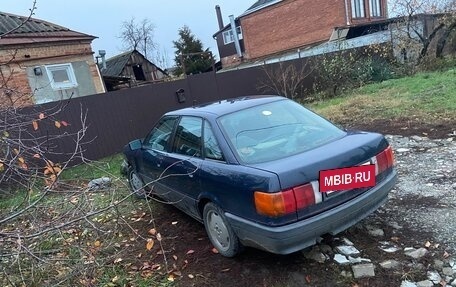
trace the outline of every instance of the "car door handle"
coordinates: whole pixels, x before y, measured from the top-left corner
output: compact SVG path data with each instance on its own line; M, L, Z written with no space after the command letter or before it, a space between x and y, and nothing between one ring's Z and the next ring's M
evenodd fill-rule
M189 173L188 176L191 178L193 178L193 173Z

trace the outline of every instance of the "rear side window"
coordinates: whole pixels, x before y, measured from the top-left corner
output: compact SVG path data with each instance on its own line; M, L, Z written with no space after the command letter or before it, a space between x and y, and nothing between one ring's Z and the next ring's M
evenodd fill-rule
M144 142L144 145L149 148L161 151L165 151L167 147L175 124L177 120L177 117L173 117L169 116L170 117L163 117L156 125L150 133L146 138Z
M176 136L174 142L174 147L173 151L177 153L193 157L200 157L202 148L202 119L197 117L189 117L185 116L181 118L178 127L177 125Z
M223 161L224 159L222 152L218 143L215 137L211 127L208 121L205 121L204 126L204 147L205 157L210 159Z
M345 132L341 130L326 120L317 115L295 102L288 100L282 100L245 109L223 116L219 120L220 124L225 131L231 144L241 161L250 164L271 161L297 154L322 145L345 135Z

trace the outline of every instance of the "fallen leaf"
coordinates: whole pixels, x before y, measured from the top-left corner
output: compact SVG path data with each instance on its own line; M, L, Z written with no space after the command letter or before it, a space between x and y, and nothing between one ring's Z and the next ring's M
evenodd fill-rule
M174 277L172 274L168 276L170 277L167 278L168 281L173 282L174 282Z
M119 277L117 275L110 281L114 282L118 281Z
M39 159L40 157L40 155L39 154L35 154L34 153L33 158Z
M20 163L25 163L25 161L23 157L19 157L18 160Z
M427 248L429 248L431 245L432 244L428 241L427 241L424 246Z
M305 278L306 281L309 285L311 283L311 279L310 275L307 275Z
M398 237L391 237L391 240L395 242L397 242L401 239Z
M162 237L160 233L157 233L156 238L158 241L162 241Z
M61 124L65 127L67 127L69 124L65 121L60 121Z
M211 251L213 252L211 253L217 254L220 252L214 247L214 249L213 247Z
M191 254L192 254L196 251L192 250L188 250L186 254L188 255Z
M155 228L153 228L149 230L148 233L155 236L156 234L157 233Z
M443 279L440 279L442 280L438 283L443 287L447 286L447 282Z
M4 164L2 163L0 163L0 172L3 171L4 171Z
M436 249L439 248L440 244L439 245L438 243L434 245L434 249L435 247Z
M230 268L227 268L220 271L224 272L229 272L230 270Z
M188 276L190 279L194 279L194 275L190 274L188 274Z
M59 121L55 121L54 125L56 126L54 127L60 128L61 127L61 123Z
M35 131L38 130L38 122L37 121L33 121L32 124Z
M172 225L177 225L178 221L174 221L173 223L172 221Z
M118 258L114 260L114 263L118 263L124 260L122 258Z
M443 255L443 256L445 259L449 257L450 255L446 250Z
M177 261L178 257L175 255L172 256L175 261Z
M96 247L100 247L101 243L101 242L97 240L97 241L94 242L94 246Z
M152 249L154 245L154 241L152 239L148 239L146 246L147 251L148 250L151 250Z
M45 118L45 117L44 113L40 113L39 115L39 119L41 119L41 120Z

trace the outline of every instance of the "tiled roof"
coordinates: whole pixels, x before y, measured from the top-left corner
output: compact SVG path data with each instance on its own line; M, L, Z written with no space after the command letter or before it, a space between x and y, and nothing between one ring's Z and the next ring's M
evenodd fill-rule
M133 51L129 51L115 56L106 60L106 69L101 71L103 76L119 76L127 63L131 55L134 51L133 49Z
M47 42L65 40L79 40L83 39L92 40L97 38L93 36L71 30L65 27L61 26L45 21L33 18L27 19L27 17L1 12L0 13L0 35L7 33L9 33L0 39L0 44L21 44L37 42Z

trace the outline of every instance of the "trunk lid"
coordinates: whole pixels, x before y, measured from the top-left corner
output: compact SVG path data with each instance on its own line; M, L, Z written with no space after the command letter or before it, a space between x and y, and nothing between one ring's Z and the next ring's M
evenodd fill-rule
M319 186L315 182L319 180L319 172L325 170L350 167L360 165L370 161L372 157L379 153L388 147L388 143L382 135L374 133L358 132L349 132L346 136L321 146L293 156L274 161L252 165L252 167L275 173L279 178L281 189L284 190L314 181L314 189ZM368 190L368 188L362 188L360 189L326 194L322 193L322 202L297 211L297 216L298 220L317 214L349 200Z

